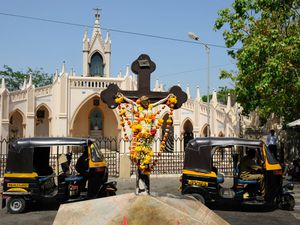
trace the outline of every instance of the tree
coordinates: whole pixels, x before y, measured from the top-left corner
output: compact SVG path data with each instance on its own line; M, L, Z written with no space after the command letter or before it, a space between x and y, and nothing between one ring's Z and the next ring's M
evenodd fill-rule
M229 88L225 86L226 87L219 87L219 91L217 93L218 102L219 102L225 105L227 104L228 96L228 94L230 94L231 100L231 104L234 104L236 101L235 91L233 89L229 89Z
M52 76L42 71L42 67L41 69L34 70L30 68L28 68L26 73L25 73L21 71L15 71L10 67L6 65L3 66L4 70L0 72L0 77L1 77L5 78L6 86L10 91L14 91L20 89L20 87L23 83L25 78L28 79L30 73L32 76L32 80L33 84L37 87L44 86L52 83Z
M221 78L230 78L234 81L237 100L243 107L243 113L246 114L257 109L260 117L265 120L273 113L278 117L283 119L285 123L291 121L300 117L300 22L299 18L300 0L235 0L231 8L226 8L219 11L219 17L215 22L215 29L219 30L224 27L223 36L227 47L232 49L227 52L232 58L236 60L238 70L236 74L225 71L221 71Z

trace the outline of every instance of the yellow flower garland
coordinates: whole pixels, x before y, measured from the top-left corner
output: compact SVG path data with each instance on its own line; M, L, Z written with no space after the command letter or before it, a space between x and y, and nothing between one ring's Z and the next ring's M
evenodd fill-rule
M154 167L158 163L157 159L152 161L154 154L152 150L154 139L158 129L161 127L164 121L163 119L159 117L161 111L153 112L153 104L149 103L148 99L144 96L136 100L135 104L126 104L124 108L120 105L124 102L124 97L120 96L117 96L114 101L118 104L119 114L121 118L120 120L120 124L123 128L125 141L130 141L126 132L126 125L130 128L133 137L130 152L130 156L132 161L136 163L141 172L145 174L150 174ZM169 117L166 122L166 131L160 146L160 150L157 156L160 156L165 148L165 145L168 135L169 128L172 123L172 117L175 104L177 103L177 99L175 95L171 95L167 100L166 103L169 108L169 112L168 113ZM128 119L133 115L132 122ZM163 109L165 108L163 105Z

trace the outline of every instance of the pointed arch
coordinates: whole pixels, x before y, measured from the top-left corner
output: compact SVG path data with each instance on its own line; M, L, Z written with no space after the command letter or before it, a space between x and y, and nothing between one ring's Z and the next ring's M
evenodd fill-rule
M218 135L218 137L224 137L225 136L223 132L221 130Z
M96 76L98 76L103 77L104 75L105 62L105 58L103 54L100 51L96 50L89 55L88 63L89 67L89 75L93 77Z
M72 116L70 122L70 136L86 137L90 136L97 137L101 136L106 137L117 137L121 129L118 122L118 115L116 111L111 109L107 107L107 105L100 101L100 93L93 93L82 101L78 106ZM90 123L91 119L90 117L93 110L98 110L101 112L102 122L102 129L94 130ZM97 104L95 104L95 100L97 100Z
M24 123L25 119L25 116L23 112L19 109L15 109L14 111L9 114L9 137L12 138L17 138L24 137L25 130L24 132L25 125Z
M43 103L42 103L36 107L35 114L35 126L34 133L35 131L35 136L48 136L50 135L51 111L47 104Z
M192 119L188 117L184 119L181 124L181 133L182 133L186 130L188 129L189 130L193 131L193 126L194 128L192 121Z
M96 50L93 51L89 54L88 63L91 63L92 56L97 53L101 55L99 56L101 56L103 60L103 63L105 66L106 62L105 57L102 52L96 49Z
M52 111L50 107L46 104L44 103L39 104L36 108L36 112L39 108L44 107L45 107L49 113L49 119L53 118L52 117Z
M184 149L187 146L188 142L194 138L193 129L193 125L190 118L187 118L183 121L182 126L182 130L184 141Z
M74 121L76 116L81 108L89 101L95 97L99 97L100 99L100 93L94 93L90 95L85 98L78 106L74 112L71 118L70 123L70 129L73 129Z
M201 137L207 137L208 136L208 132L209 132L210 135L210 130L208 131L209 127L209 126L206 122L206 125L205 123L201 130Z

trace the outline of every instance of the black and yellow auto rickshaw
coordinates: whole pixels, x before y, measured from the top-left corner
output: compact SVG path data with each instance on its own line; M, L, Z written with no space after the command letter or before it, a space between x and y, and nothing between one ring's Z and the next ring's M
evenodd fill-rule
M60 203L114 195L116 191L116 182L107 182L108 176L107 164L99 147L92 139L44 137L45 138L22 138L10 143L7 160L6 169L4 176L2 200L2 208L7 207L8 212L13 213L22 213L29 202L41 201L45 198L56 198ZM76 170L70 171L70 167L72 151L76 151L81 155L78 159L76 165ZM68 157L62 157L66 149L68 153ZM54 160L54 164L50 162ZM88 186L86 189L86 181ZM52 168L51 164L55 165Z
M244 204L257 205L276 204L284 209L293 210L295 203L293 194L289 191L293 189L293 184L288 184L283 186L282 173L282 169L280 165L275 159L263 142L259 140L251 140L236 138L220 138L210 137L208 138L197 138L190 141L185 150L184 164L180 190L183 195L191 195L203 203L208 203L221 201L236 201ZM259 186L257 180L243 180L240 176L239 165L242 158L249 149L255 150L256 156L256 163L261 166L261 172L265 185L265 194L261 197L258 192ZM225 167L227 169L226 173L222 173Z

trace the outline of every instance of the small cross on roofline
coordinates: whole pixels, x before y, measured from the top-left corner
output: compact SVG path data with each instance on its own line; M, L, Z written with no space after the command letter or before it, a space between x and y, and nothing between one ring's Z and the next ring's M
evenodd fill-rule
M101 8L100 10L97 6L97 8L92 9L96 11L95 17L98 19L99 19L100 15L99 11L103 10Z

